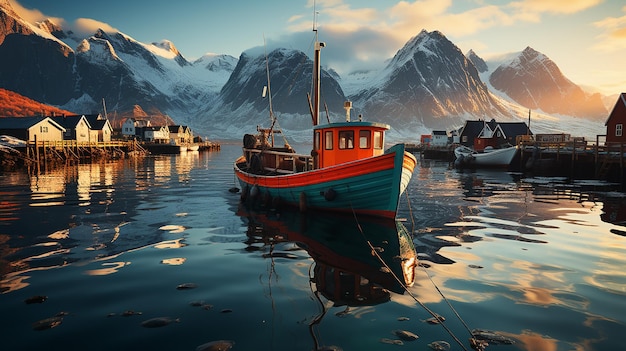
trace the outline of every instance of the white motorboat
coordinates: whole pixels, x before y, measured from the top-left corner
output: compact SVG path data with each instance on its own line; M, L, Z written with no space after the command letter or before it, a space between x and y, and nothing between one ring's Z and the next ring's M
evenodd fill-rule
M459 146L454 151L456 159L455 162L455 166L460 167L499 167L504 168L509 166L518 151L518 147L514 146L498 149L494 149L490 147L486 148L482 153L465 146Z

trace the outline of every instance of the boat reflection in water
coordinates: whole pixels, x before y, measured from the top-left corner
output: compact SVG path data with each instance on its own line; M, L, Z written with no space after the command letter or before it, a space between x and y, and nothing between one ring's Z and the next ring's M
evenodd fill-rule
M315 325L320 323L326 312L326 305L320 296L332 302L333 307L346 306L346 312L350 307L375 305L389 301L392 293L404 294L407 287L412 286L414 282L414 272L417 265L417 256L410 233L400 221L390 219L356 218L352 216L326 213L303 213L295 212L284 212L279 215L270 213L239 213L248 220L248 251L270 250L263 255L269 258L289 258L291 250L280 245L287 243L292 243L305 250L314 261L310 277L311 289L323 310L309 325L317 347L317 343L313 329Z

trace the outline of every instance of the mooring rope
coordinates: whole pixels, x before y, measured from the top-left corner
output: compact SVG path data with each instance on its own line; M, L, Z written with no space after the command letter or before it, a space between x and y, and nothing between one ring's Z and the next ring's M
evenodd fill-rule
M366 243L370 247L371 251L383 265L387 270L393 277L402 287L413 300L433 317L439 322L439 323L448 333L463 350L468 351L468 350L465 346L444 323L441 317L436 313L431 310L423 303L409 290L404 281L399 278L382 258L379 254L376 249L372 244L366 237L359 222L352 204L349 204L358 229ZM438 289L437 289L440 293L442 292Z
M433 280L431 276L427 271L426 267L420 265L427 276L435 288L446 303L466 329L470 333L473 337L473 335L467 324L445 296ZM407 204L411 218L411 224L412 228L411 233L414 233L414 229L415 223L412 209L410 199L408 193L404 192L407 200Z

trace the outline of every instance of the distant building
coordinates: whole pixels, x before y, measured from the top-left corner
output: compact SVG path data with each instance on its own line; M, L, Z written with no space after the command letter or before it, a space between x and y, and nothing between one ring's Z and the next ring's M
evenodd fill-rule
M104 118L99 114L97 115L87 115L86 117L90 124L91 125L92 141L94 140L100 142L107 142L111 141L112 136L113 132L113 128L109 120Z
M623 129L626 124L626 93L621 93L618 99L605 124L606 128L606 144L615 143L626 143L626 131Z
M169 132L170 143L177 145L188 144L193 142L193 134L191 130L188 126L176 125L168 126Z
M461 129L460 133L459 143L465 146L473 148L478 151L482 150L489 146L496 148L506 145L516 145L516 140L518 136L525 135L533 135L526 122L508 122L498 123L493 119L488 122L482 120L470 121L466 121L465 126Z
M55 116L51 117L53 120L65 128L65 131L63 135L63 140L72 140L80 142L94 142L98 140L91 140L91 127L88 121L84 115L73 115L69 116Z
M131 118L127 118L124 122L122 126L122 136L129 139L133 139L141 134L140 130L147 127L150 127L150 121L148 120Z
M436 147L446 146L447 145L449 140L448 135L446 131L436 130L435 129L432 133L431 146Z
M170 138L169 137L169 130L167 126L151 126L149 127L141 128L143 131L143 140L150 142L159 143L169 143Z

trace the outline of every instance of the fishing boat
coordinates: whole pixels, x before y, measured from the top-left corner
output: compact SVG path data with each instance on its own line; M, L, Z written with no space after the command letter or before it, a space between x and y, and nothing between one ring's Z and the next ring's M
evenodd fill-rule
M458 167L474 167L478 168L482 167L501 168L505 168L509 166L518 151L518 146L512 146L498 149L494 149L490 147L485 148L482 152L480 152L465 146L459 146L454 151L456 159L454 164Z
M319 41L315 28L315 45L312 99L309 95L309 104L311 108L313 148L310 154L297 154L290 145L274 146L275 134L281 132L273 126L269 128L257 128L257 133L243 135L243 154L234 162L234 171L242 189L241 198L247 201L261 199L275 203L296 206L301 210L312 209L364 214L378 217L395 218L400 196L407 187L417 162L415 156L405 150L404 144L397 144L385 150L385 132L391 128L387 124L362 120L350 121L351 102L345 101L346 121L320 124L320 53L325 44ZM271 96L270 92L270 116L272 120Z

